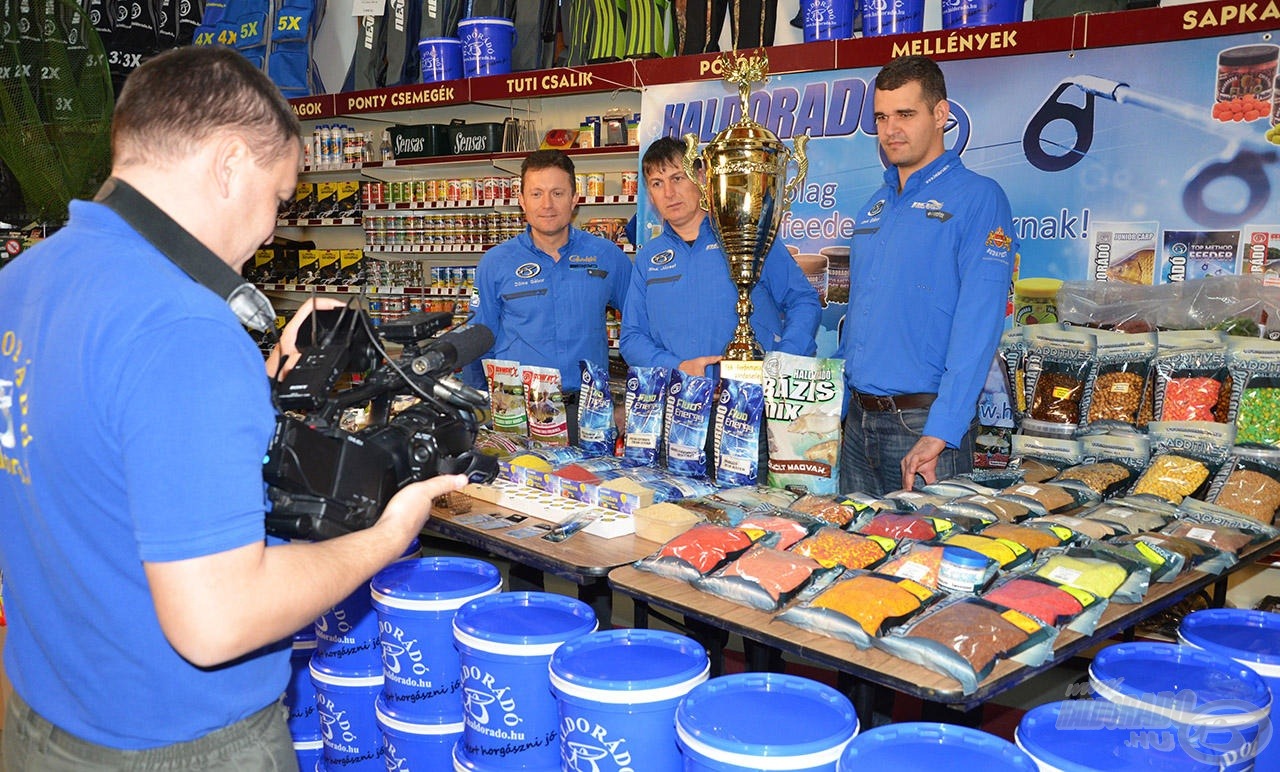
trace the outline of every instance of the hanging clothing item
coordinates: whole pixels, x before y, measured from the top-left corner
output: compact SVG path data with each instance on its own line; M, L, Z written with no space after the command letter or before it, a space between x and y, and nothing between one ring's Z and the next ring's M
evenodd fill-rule
M628 0L571 0L568 4L569 16L564 25L564 33L568 49L565 64L569 66L620 60L626 51L626 29L622 13Z
M625 13L626 23L625 44L623 56L627 58L639 58L668 57L674 55L673 37L671 33L671 0L627 0Z
M267 72L286 98L302 97L325 92L318 66L313 57L312 47L316 33L323 19L326 5L324 0L281 0L281 4L274 14L274 23L269 25L270 51Z
M676 0L676 18L684 20L685 30L680 54L694 54L720 51L719 40L727 13L731 20L730 40L733 49L744 50L773 45L776 25L777 3L764 0L683 0L684 8L680 8L682 0Z
M555 47L558 15L557 0L529 0L516 7L512 19L515 23L516 43L512 52L512 70L517 72L551 67Z
M375 16L360 16L355 50L342 87L342 91L364 90L378 88L385 84L386 72L386 41L385 26L379 23L381 17Z

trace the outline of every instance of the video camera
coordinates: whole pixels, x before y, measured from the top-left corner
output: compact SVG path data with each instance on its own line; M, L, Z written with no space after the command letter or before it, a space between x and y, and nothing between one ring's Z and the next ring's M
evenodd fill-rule
M366 528L376 522L387 502L404 485L442 474L465 474L474 482L490 482L496 474L497 460L472 448L488 406L484 395L448 376L455 368L475 360L493 345L493 333L479 324L431 338L450 324L451 313L418 313L380 327L376 333L364 311L349 306L338 310L313 312L312 323L299 330L300 361L275 385L276 402L281 409L263 468L272 507L265 520L268 533L290 539L323 540ZM368 421L364 427L350 432L340 427L343 411L368 404ZM390 358L378 338L404 347L397 361ZM393 414L393 400L411 394L418 401ZM336 389L343 374L366 374L359 383Z

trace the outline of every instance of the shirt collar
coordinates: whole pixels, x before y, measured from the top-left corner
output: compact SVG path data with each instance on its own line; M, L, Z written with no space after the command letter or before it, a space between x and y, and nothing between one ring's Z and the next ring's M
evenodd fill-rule
M946 150L936 159L911 174L903 187L900 195L906 195L911 191L932 182L935 178L947 170L948 165L958 165L962 163L954 150ZM892 165L885 170L883 177L885 184L896 191L898 187L898 170L896 166Z

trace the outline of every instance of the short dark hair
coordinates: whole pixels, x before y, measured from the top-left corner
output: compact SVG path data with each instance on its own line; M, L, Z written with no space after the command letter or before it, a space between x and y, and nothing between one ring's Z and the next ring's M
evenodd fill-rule
M650 144L643 155L641 165L643 175L646 177L651 173L666 165L673 164L678 167L682 167L686 148L686 144L672 137L662 137Z
M940 101L947 98L945 79L939 66L932 59L922 56L901 56L884 65L875 78L875 90L895 90L913 81L919 83L926 103L931 109Z
M568 173L573 192L577 192L575 167L571 158L562 151L557 149L542 149L527 155L521 165L520 175L522 184L528 172L551 168L558 168Z
M141 64L127 79L113 110L111 133L112 157L117 164L165 162L190 156L206 139L226 130L242 132L257 162L275 162L291 143L300 152L301 126L291 107L267 75L253 65L240 53L224 46L186 46L165 51Z

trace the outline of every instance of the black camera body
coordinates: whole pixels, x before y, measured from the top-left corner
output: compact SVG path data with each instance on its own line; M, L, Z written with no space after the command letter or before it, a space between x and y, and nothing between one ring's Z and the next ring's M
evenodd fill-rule
M465 474L474 482L490 482L496 474L497 460L472 448L487 405L483 395L447 377L446 373L481 356L492 344L492 333L481 325L429 339L449 322L449 314L414 314L395 324L382 326L377 337L403 345L403 352L395 362L383 355L364 311L348 310L316 313L318 320L308 340L298 340L303 359L275 386L279 406L293 413L280 413L263 467L271 506L265 521L268 533L288 539L323 540L366 528L376 522L389 499L403 486L441 474ZM368 403L370 419L364 428L348 432L338 425L343 410ZM345 370L368 371L362 382L346 389L334 389ZM392 401L407 393L418 401L393 414Z

